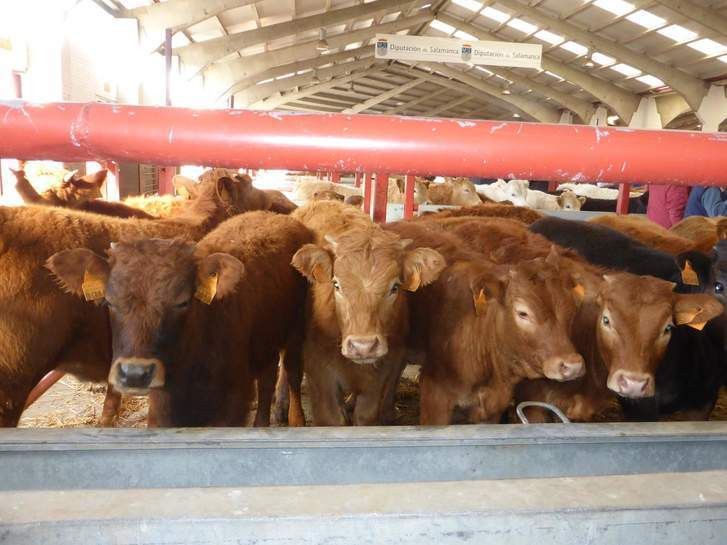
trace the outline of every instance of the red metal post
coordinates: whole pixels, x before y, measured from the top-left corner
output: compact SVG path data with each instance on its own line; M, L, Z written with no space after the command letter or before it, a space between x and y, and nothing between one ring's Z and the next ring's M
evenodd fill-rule
M557 181L549 181L548 184L547 191L550 193L556 192L559 185L559 182Z
M355 172L354 183L355 187L360 187L362 180L363 174L364 173L356 171L358 172Z
M371 201L373 178L373 173L366 173L364 179L364 191L363 198L364 202L363 211L369 215L371 211Z
M621 183L623 184L619 184L619 190L618 194L616 210L617 214L622 215L628 214L629 208L630 184L626 183Z
M62 371L54 370L46 374L40 381L31 391L26 400L24 408L25 410L36 401L40 397L52 386L66 374Z
M374 194L373 201L374 199L372 219L377 223L385 223L386 221L387 206L388 202L388 174L384 173L376 173L375 177Z
M330 173L330 181L334 183L339 183L341 175L339 171L334 171Z
M404 211L404 218L409 219L413 217L415 203L414 203L415 175L407 175L405 179Z
M87 103L32 104L0 101L0 156L23 159L50 159L67 162L106 159L122 162L133 161L162 165L195 164L214 166L299 170L327 170L377 172L397 172L402 174L501 177L543 180L694 185L727 185L727 140L722 133L631 129L616 127L487 121L385 116L361 116L233 110L201 110Z

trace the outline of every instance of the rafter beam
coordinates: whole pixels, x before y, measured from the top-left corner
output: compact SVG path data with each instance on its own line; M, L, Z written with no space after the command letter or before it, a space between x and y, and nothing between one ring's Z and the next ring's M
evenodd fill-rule
M399 106L392 107L384 111L385 114L397 114L401 112L404 112L421 103L433 99L446 93L451 91L447 88L443 88L431 93L425 93L420 97L412 100Z
M671 10L683 16L696 22L705 27L722 35L727 35L727 18L716 11L687 0L656 0L661 4L667 7Z
M274 95L292 88L308 85L316 82L316 80L324 80L337 77L359 69L366 69L376 63L376 59L372 56L355 61L343 63L315 71L292 77L274 81L264 84L255 86L247 89L243 92L235 95L235 103L242 106L256 103ZM383 64L380 60L378 64Z
M166 2L156 3L123 11L121 16L137 18L144 30L148 33L160 32L167 28L171 28L176 32L220 14L224 11L252 4L260 0L167 0Z
M582 29L572 24L557 19L544 13L540 10L521 3L517 0L498 0L499 3L508 8L517 11L532 21L579 42L588 47L601 51L660 79L669 85L674 90L683 95L692 108L697 110L707 91L707 84L702 80L628 48L613 41Z
M396 96L425 82L426 80L422 78L418 78L393 88L392 89L353 106L343 111L343 113L359 113Z
M191 44L174 49L174 53L179 55L182 61L187 65L201 67L242 49L271 40L294 34L345 22L351 18L358 18L384 11L399 9L406 5L423 1L424 0L377 0L373 2L341 9L331 10L323 13L300 18L285 22L266 26L205 41Z
M537 120L543 122L557 122L560 116L558 111L554 108L549 107L524 97L513 94L509 95L502 95L502 90L499 86L492 85L477 77L471 75L460 70L455 69L442 64L430 63L420 63L419 66L423 67L427 67L444 75L455 79L471 87L507 102L515 106Z
M630 122L632 116L638 107L640 97L608 82L576 69L546 55L542 56L542 68L559 76L583 89L605 104L611 107L626 123ZM503 41L502 39L481 28L441 12L436 18L484 41ZM492 72L494 67L488 67Z
M323 59L327 55L321 55L317 49L318 39L316 39L230 61L212 64L203 71L205 79L225 93L234 93L258 81L274 76L270 74L281 66L315 57ZM363 42L372 38L378 33L393 33L431 21L435 17L430 11L384 24L326 37L330 49L342 48L351 43Z
M272 110L286 103L293 102L301 99L332 88L367 76L374 72L380 70L380 68L370 68L359 72L356 72L324 82L301 89L297 91L268 98L268 99L251 105L251 109L266 110Z
M445 111L450 110L474 99L470 96L466 96L454 101L442 104L434 108L428 110L422 113L421 116L428 117L432 117Z

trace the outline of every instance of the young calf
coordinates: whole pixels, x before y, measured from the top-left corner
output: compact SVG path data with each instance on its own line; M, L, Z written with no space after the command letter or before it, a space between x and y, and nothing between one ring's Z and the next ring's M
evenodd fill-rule
M112 245L107 259L87 249L68 250L51 256L48 266L67 291L89 299L104 300L109 309L112 336L113 360L108 382L119 392L139 395L150 394L149 426L185 426L244 425L249 403L252 378L257 379L258 407L254 425L268 425L279 353L285 346L304 301L305 284L289 264L296 250L312 240L311 232L291 218L264 212L254 212L238 216L222 224L196 244L179 240L145 239Z
M395 389L403 367L403 358L409 323L408 292L414 292L435 280L444 266L444 260L438 252L426 248L408 249L410 242L373 224L367 215L352 207L331 201L317 201L297 210L293 215L316 233L316 244L308 244L298 251L292 261L293 266L311 282L307 305L306 331L303 353L304 366L310 385L314 425L344 425L348 421L344 405L344 395L351 392L356 397L353 418L354 425L380 424L391 418Z
M578 196L570 190L565 191L558 195L553 195L540 191L528 189L526 201L528 206L535 209L541 210L558 211L556 210L576 211L580 210L583 203L587 198Z

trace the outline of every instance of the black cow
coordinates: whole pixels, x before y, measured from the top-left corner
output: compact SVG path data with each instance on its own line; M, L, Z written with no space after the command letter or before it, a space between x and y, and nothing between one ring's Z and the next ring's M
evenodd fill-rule
M607 268L627 271L636 274L653 276L674 282L676 291L683 293L706 292L720 292L727 281L727 243L724 247L724 272L718 272L719 257L711 258L697 251L687 252L676 257L646 246L624 234L602 225L549 217L533 223L529 229L560 245L574 250L590 262ZM680 326L675 329L663 360L656 373L656 395L652 398L636 400L619 399L628 420L655 420L658 416L686 410L691 418L706 419L714 406L721 386L727 378L725 360L725 318L723 314L706 325L702 332L687 326ZM696 273L698 285L684 280L683 271L688 262ZM721 302L727 305L727 299L720 297Z

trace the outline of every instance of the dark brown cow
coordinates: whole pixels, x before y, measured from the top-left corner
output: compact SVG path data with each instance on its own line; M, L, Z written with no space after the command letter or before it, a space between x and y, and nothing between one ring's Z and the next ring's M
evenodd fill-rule
M569 270L554 247L548 256L507 266L498 266L477 253L463 250L461 240L449 233L438 233L427 227L426 222L396 223L386 227L419 244L425 244L439 250L450 264L436 281L416 294L413 299L410 346L425 353L421 378L421 424L449 424L456 405L470 410L470 422L497 422L512 398L514 387L523 379L545 376L557 380L572 380L584 374L584 361L570 341L572 325L584 293L578 274Z
M674 284L657 278L618 272L607 274L597 298L585 303L576 325L575 339L576 345L588 362L588 374L583 379L570 384L556 384L546 381L535 381L521 385L517 393L518 400L540 400L555 404L572 420L589 421L605 409L616 395L626 398L646 398L655 394L655 373L665 354L675 325L685 324L700 330L707 321L722 313L722 306L713 297L702 294L680 294L672 292Z
M210 186L177 218L161 220L120 219L47 206L0 207L0 426L16 426L30 389L47 373L57 367L87 380L106 380L110 361L107 313L104 308L90 306L61 292L44 266L47 259L56 252L79 247L85 247L102 254L110 243L130 236L175 237L196 240L229 216L228 207L221 202L214 187ZM115 411L113 396L104 410L103 423L108 424Z
M289 266L293 255L304 244L312 240L311 232L291 218L266 212L251 212L226 221L196 244L180 240L146 239L112 245L108 260L88 249L67 250L51 256L48 265L66 290L80 297L95 289L92 298L105 300L109 307L113 347L113 363L109 373L109 382L118 392L139 395L150 394L149 426L179 426L244 425L249 403L252 378L257 379L258 405L255 426L269 425L271 403L280 351L284 348L304 303L305 281Z
M408 330L408 292L413 292L435 280L445 263L438 252L426 248L408 249L409 242L374 225L368 216L353 207L332 201L317 201L297 210L294 215L316 234L317 243L304 246L294 257L292 263L311 283L307 305L306 336L303 351L304 367L309 379L314 425L344 425L347 421L343 400L344 394L352 393L356 398L352 421L356 426L381 423L391 418L395 389L403 367L403 358Z

